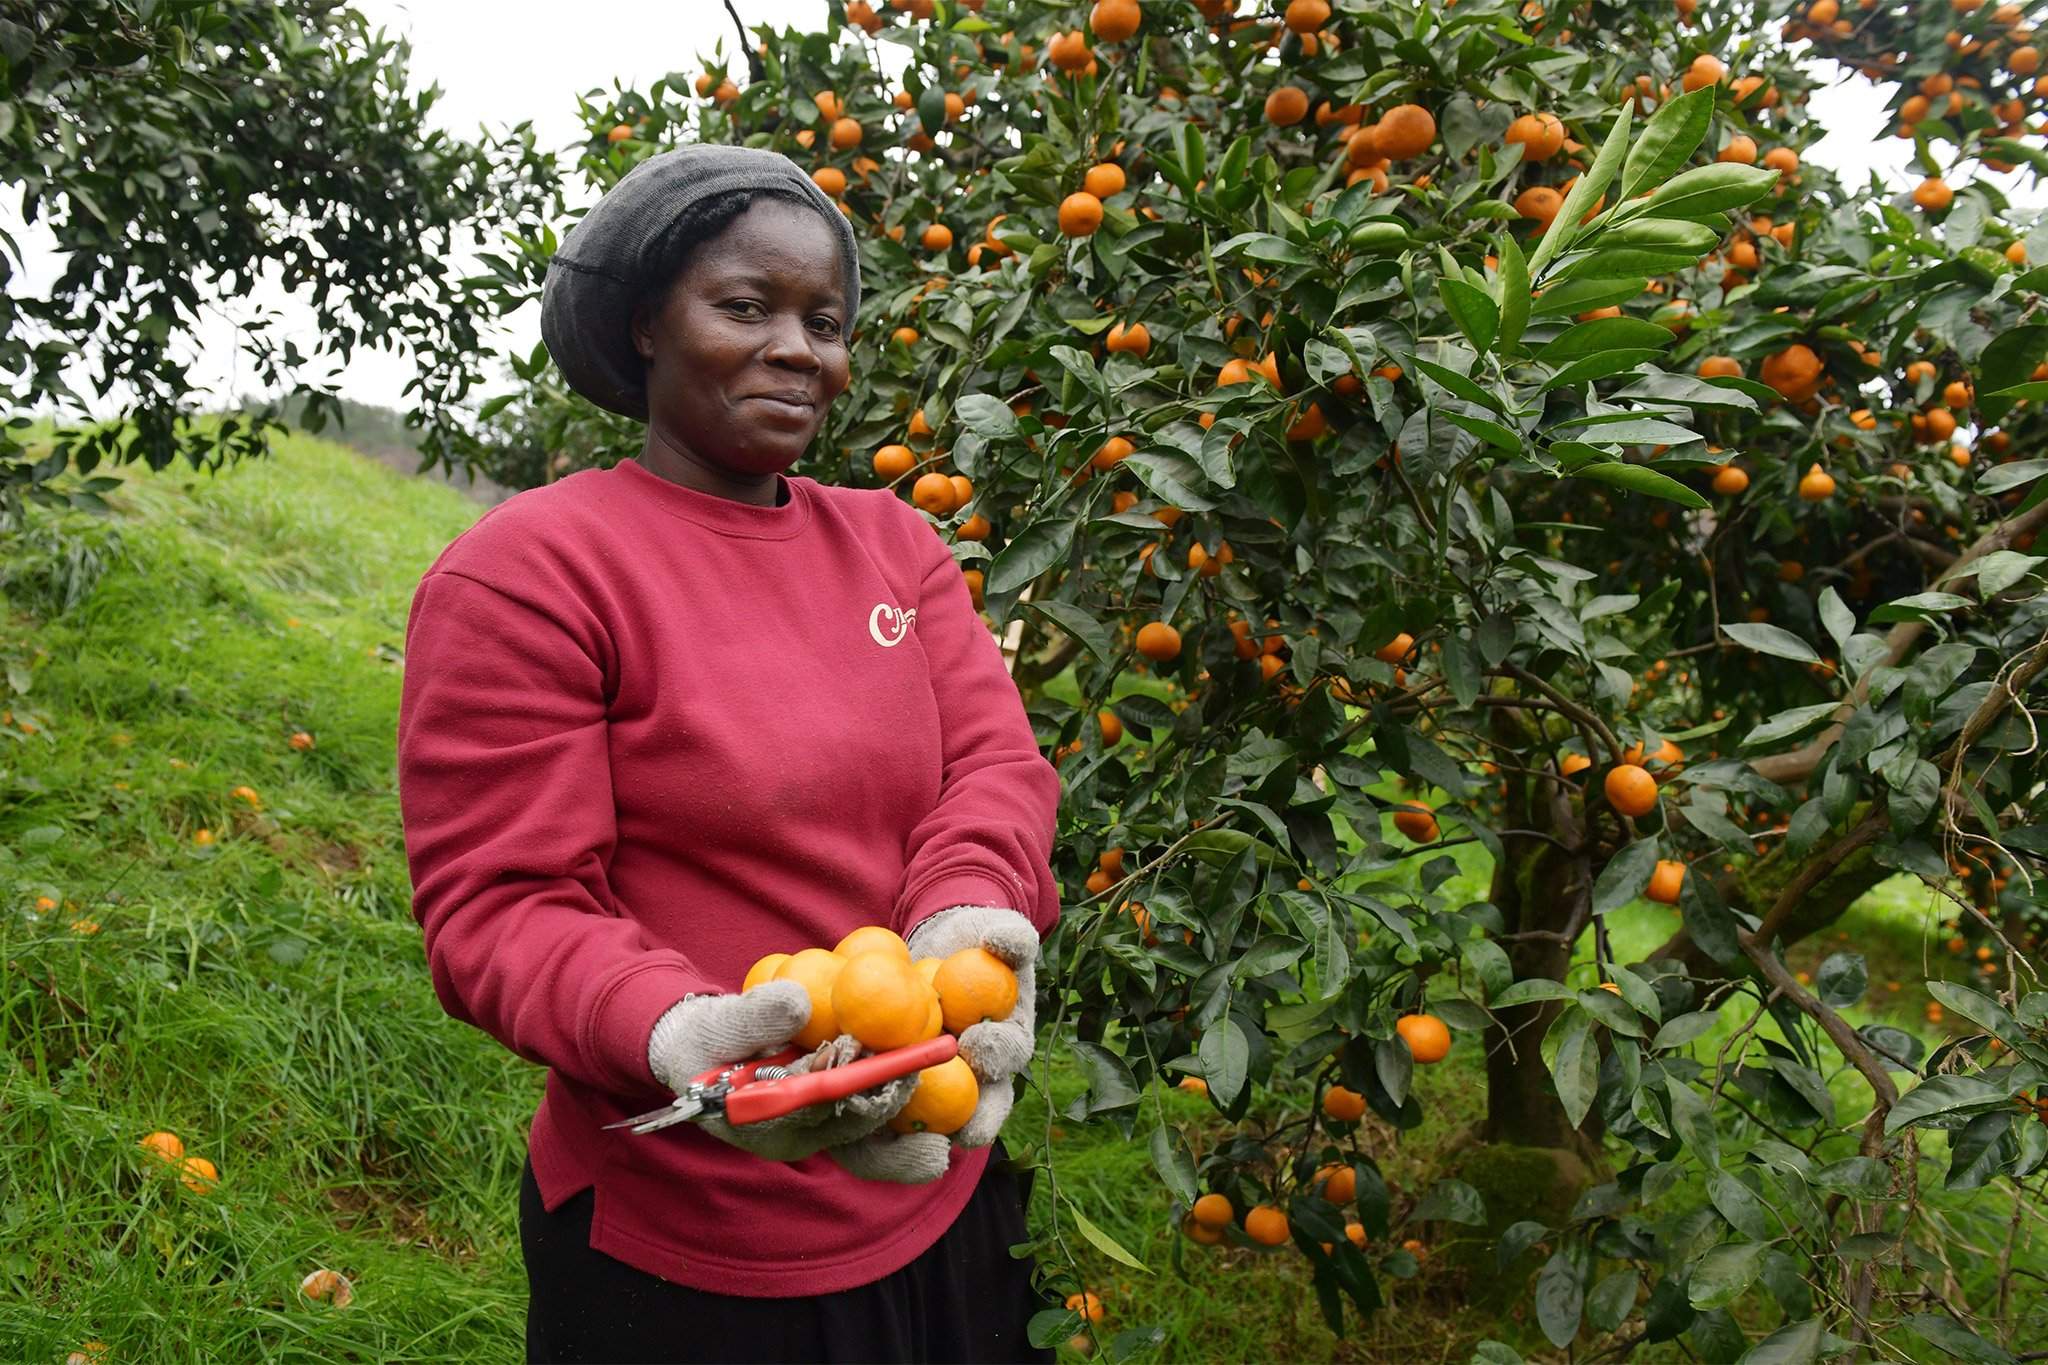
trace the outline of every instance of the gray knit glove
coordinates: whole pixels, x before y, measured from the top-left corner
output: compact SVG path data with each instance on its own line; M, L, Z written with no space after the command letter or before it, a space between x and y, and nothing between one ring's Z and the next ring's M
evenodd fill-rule
M808 993L795 981L767 982L741 995L688 996L665 1012L652 1028L648 1048L649 1065L657 1079L679 1094L696 1076L718 1064L743 1060L786 1045L810 1018ZM857 1141L875 1131L907 1103L916 1083L912 1075L828 1104L814 1104L784 1116L752 1124L733 1125L714 1115L698 1119L696 1127L734 1146L768 1160L794 1163L825 1149ZM789 1065L794 1074L846 1064L862 1053L858 1041L843 1034Z
M973 1024L959 1036L959 1055L966 1060L980 1085L980 1100L970 1121L951 1137L963 1147L984 1147L995 1141L1014 1103L1013 1078L1027 1067L1034 1054L1035 1014L1035 968L1039 947L1039 933L1022 914L1006 908L963 906L943 910L920 924L909 937L912 958L946 957L968 948L981 947L1010 967L1017 977L1018 999L1008 1019Z

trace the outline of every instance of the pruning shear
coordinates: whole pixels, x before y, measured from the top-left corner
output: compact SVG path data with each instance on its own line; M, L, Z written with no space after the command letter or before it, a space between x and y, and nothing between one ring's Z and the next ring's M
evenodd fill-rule
M716 1115L737 1126L779 1117L809 1105L831 1102L952 1059L958 1052L958 1038L942 1033L936 1038L869 1056L839 1067L793 1074L788 1067L806 1053L795 1049L741 1062L725 1063L698 1074L667 1106L604 1126L608 1129L628 1127L636 1134L652 1132L682 1122Z

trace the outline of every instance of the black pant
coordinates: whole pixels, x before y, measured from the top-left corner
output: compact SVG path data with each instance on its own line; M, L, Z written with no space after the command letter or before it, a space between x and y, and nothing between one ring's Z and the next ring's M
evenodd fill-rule
M1008 1247L1027 1240L1024 1192L998 1144L973 1196L938 1242L909 1264L878 1281L835 1293L799 1298L748 1298L697 1291L634 1268L588 1246L595 1191L583 1190L551 1214L545 1211L530 1159L523 1173L520 1216L522 1248L529 1281L527 1348L529 1362L866 1361L1053 1361L1054 1353L1029 1347L1024 1328L1032 1313L1049 1306L1030 1286L1031 1261L1010 1258Z

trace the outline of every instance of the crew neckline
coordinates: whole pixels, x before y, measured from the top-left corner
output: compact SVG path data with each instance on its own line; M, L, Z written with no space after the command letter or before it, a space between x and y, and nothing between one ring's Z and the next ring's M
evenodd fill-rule
M787 501L775 506L755 506L685 487L647 469L636 457L624 457L613 467L637 488L635 492L666 512L728 536L768 540L787 539L801 532L809 520L812 501L807 479L778 474L778 492L787 492Z

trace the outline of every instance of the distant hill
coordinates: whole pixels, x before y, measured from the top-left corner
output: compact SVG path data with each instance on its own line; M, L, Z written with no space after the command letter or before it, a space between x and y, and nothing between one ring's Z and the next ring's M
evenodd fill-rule
M473 478L440 466L422 475L419 471L420 458L415 435L405 424L404 414L394 409L341 399L343 421L339 427L330 422L319 435L402 473L445 484L487 507L503 501L519 490L506 487L484 477ZM303 431L303 403L287 404L285 420ZM255 407L254 400L244 400L245 410Z

